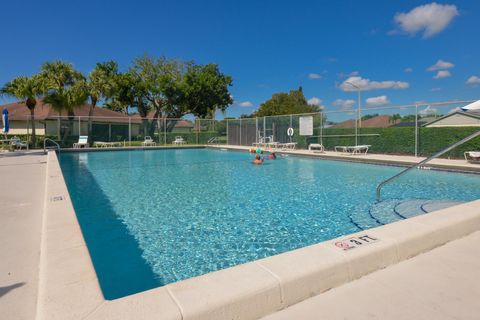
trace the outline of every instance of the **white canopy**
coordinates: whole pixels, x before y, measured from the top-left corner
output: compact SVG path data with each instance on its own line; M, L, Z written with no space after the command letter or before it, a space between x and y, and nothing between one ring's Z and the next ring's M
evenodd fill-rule
M474 102L463 107L461 107L462 111L463 111L480 110L480 100L478 100Z

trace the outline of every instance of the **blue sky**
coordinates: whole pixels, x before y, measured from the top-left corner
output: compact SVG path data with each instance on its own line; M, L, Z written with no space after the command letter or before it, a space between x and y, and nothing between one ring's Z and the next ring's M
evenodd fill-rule
M478 34L478 22L480 18L480 1L451 1L435 3L427 1L257 1L89 1L20 1L4 2L0 14L1 45L0 50L0 85L18 75L29 75L38 71L41 64L49 60L62 59L73 63L81 71L87 73L97 62L114 59L125 69L133 59L145 53L195 61L199 63L218 63L222 71L234 77L234 84L231 90L236 103L226 112L228 116L250 113L273 94L302 86L307 99L316 98L327 110L348 109L356 95L344 82L348 79L362 87L362 106L368 97L370 105L411 103L417 101L438 101L454 99L480 99L480 38Z

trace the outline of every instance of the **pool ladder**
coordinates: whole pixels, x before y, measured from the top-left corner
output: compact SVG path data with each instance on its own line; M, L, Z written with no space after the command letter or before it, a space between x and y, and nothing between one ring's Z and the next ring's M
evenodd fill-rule
M49 138L45 138L44 141L43 145L44 149L44 153L46 154L47 153L47 149L51 149L47 147L47 141L49 141L55 145L53 148L57 149L60 154L60 145L55 141Z
M207 144L218 144L218 137L214 137L210 138L207 142Z
M381 202L381 189L387 184L405 174L412 169L422 167L426 163L440 156L462 144L471 140L479 136L480 136L480 130L455 143L427 158L411 166L391 177L383 181L377 186L376 191L376 198L377 202Z

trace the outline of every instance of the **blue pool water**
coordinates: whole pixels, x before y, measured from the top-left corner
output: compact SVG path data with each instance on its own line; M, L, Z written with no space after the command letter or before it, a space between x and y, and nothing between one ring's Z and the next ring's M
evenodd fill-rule
M113 299L191 277L291 250L358 231L358 226L352 223L351 215L363 214L375 201L375 188L380 181L402 170L398 167L320 160L290 156L257 166L251 165L252 156L247 153L204 149L176 150L123 151L64 153L60 155L61 167L106 300ZM480 175L450 173L437 171L415 170L385 188L383 194L385 199L442 199L468 201L480 198Z

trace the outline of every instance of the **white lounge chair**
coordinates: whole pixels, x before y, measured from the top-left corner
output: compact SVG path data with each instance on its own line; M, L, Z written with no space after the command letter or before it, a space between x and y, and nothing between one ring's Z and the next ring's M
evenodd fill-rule
M355 146L335 146L335 151L338 152L349 153L353 155L358 154L362 154L360 153L366 154L371 146L372 145L359 145Z
M478 151L466 151L468 152L464 152L464 156L466 161L472 163L480 164L480 152Z
M142 144L144 147L149 146L156 146L156 142L150 137L152 136L145 136L145 138L143 142L142 143Z
M28 143L25 142L20 140L21 139L15 136L10 140L10 146L15 150L19 150L24 149L22 148L28 149Z
M73 148L80 148L84 147L87 148L89 147L88 140L88 136L79 136L79 138L78 142L73 144Z
M315 143L311 143L313 144L309 144L308 149L310 151L314 150L319 149L318 152L324 153L325 151L325 149L323 145L321 144Z
M295 142L291 142L287 143L279 144L279 148L280 146L282 150L295 150L297 143Z
M121 142L111 142L95 141L93 144L93 146L97 148L101 148L116 147L121 146Z
M183 139L184 138L180 136L176 136L174 141L171 143L174 145L181 145L186 143L187 142Z

